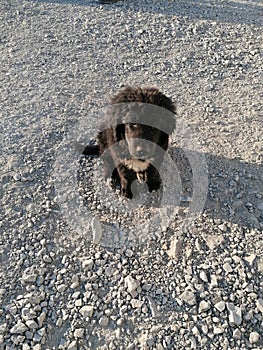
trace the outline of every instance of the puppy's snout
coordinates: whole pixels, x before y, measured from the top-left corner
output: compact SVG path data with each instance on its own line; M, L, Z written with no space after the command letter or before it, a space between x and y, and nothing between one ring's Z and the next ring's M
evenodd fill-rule
M141 158L147 158L151 153L151 151L149 147L142 147L141 145L137 145L135 151L135 156Z
M136 153L140 154L144 153L143 152L142 146L138 145L136 148Z

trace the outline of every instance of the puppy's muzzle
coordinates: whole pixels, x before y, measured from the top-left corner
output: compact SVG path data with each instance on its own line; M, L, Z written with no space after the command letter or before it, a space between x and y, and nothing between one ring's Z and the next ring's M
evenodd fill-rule
M136 149L133 155L135 157L139 159L143 159L144 160L148 159L152 156L152 152L148 152L144 150L138 150Z
M141 159L147 159L151 157L154 153L154 150L155 148L153 144L150 144L146 142L137 142L133 144L131 148L132 148L132 152L131 152L134 157Z

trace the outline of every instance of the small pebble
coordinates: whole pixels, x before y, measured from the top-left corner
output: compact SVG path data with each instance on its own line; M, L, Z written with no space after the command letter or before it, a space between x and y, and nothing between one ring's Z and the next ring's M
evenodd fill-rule
M20 181L21 179L21 175L17 173L13 175L13 179L16 181Z
M133 277L129 275L125 279L125 285L129 293L130 293L134 298L137 294L136 290L139 286L140 285L138 281L133 278Z
M200 277L202 281L207 282L208 282L208 279L206 274L205 271L201 271L200 273Z
M30 320L26 321L26 326L27 324L28 328L32 329L36 329L40 327L39 326L34 320Z
M90 305L86 305L82 307L79 311L82 316L86 318L89 317L91 317L93 314L94 309L93 306Z
M215 328L214 326L214 333L215 335L224 333L224 328L220 326L216 326Z
M94 263L92 259L88 259L83 261L82 262L82 267L87 270L92 270Z
M183 292L180 297L181 300L190 305L195 305L196 303L196 299L195 294L191 291L187 290Z
M105 315L103 315L99 320L99 322L100 326L105 327L107 327L109 322L109 318Z
M241 339L241 333L239 329L237 327L235 330L234 328L233 334L233 338L236 339Z
M225 272L230 273L234 270L233 269L231 265L229 265L231 264L227 262L223 264L223 270L224 268Z
M199 312L201 313L205 311L209 310L210 306L210 305L207 301L203 300L202 300L199 305Z
M251 332L249 336L249 342L252 344L254 344L258 342L260 337L259 333L257 332Z
M259 298L256 303L257 308L263 315L263 299L261 298Z
M229 324L232 326L236 325L239 326L242 322L242 315L241 308L240 308L236 306L232 303L228 303L227 306L227 307L229 311Z
M221 301L217 303L213 306L217 309L217 310L221 312L224 311L225 307L225 302L223 301Z
M79 338L83 338L84 332L84 328L79 328L75 329L74 333L74 337Z
M10 331L11 334L21 334L25 333L28 329L28 328L23 322L19 322L11 328Z

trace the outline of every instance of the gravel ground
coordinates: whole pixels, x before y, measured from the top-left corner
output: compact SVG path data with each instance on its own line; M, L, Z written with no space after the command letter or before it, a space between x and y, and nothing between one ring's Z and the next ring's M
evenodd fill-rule
M0 307L0 349L12 350L91 349L263 349L263 250L262 237L263 215L262 132L262 2L257 0L217 1L148 1L0 0L1 90L1 135L0 162L1 166ZM184 133L191 146L187 154L183 140L174 135L169 153L171 162L176 163L182 192L176 213L160 225L158 230L147 226L154 214L162 213L163 208L152 204L158 196L145 202L138 202L135 209L129 204L103 203L102 190L106 187L92 179L101 162L97 159L84 159L72 149L72 141L83 143L92 140L97 123L110 95L126 83L131 84L154 84L177 103L178 120L190 128ZM195 212L188 225L184 225L192 204ZM206 194L204 204L200 192Z

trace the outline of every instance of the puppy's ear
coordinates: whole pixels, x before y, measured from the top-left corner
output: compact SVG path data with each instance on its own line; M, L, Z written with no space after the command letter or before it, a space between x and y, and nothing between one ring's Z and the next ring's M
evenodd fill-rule
M174 131L176 127L176 115L171 113L169 113L169 123L168 127L169 135L171 135Z
M176 109L175 105L170 98L161 93L159 96L160 102L160 106L161 106L174 114L176 114Z
M160 117L162 128L162 130L166 132L166 134L171 135L174 131L176 127L176 115L170 111L164 108L161 108Z

